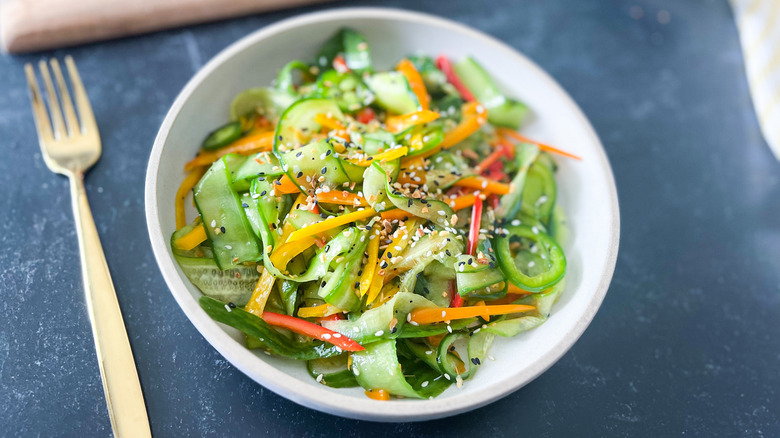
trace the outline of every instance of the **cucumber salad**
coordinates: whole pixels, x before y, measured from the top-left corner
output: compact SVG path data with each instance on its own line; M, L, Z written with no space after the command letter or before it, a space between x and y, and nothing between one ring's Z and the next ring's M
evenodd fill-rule
M243 332L247 348L305 362L315 381L331 387L362 387L369 398L433 398L455 383L459 387L487 361L494 338L514 336L543 324L564 287L566 259L560 243L566 238L565 217L556 202L556 157L580 158L519 134L527 109L524 104L502 93L488 72L472 57L451 60L445 56L409 55L387 71L374 67L366 38L352 29L342 29L326 41L313 61L293 60L282 68L272 86L247 89L235 97L230 108L230 121L207 135L197 156L184 166L187 174L175 198L177 229L171 237L172 250L184 274L203 294L199 305L215 320ZM185 218L185 201L191 191L199 215L190 221Z

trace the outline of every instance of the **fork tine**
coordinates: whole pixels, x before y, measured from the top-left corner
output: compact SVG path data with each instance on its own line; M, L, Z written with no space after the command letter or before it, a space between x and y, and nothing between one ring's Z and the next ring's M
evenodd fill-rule
M50 60L50 65L61 96L62 107L70 134L73 136L80 132L79 124L67 86L61 70L59 62L55 57Z
M97 134L97 126L89 99L82 82L74 61L72 57L69 55L65 57L65 63L69 73L72 88L82 127L84 133L90 133Z
M40 91L33 67L30 63L26 63L25 69L30 95L34 118L40 142L42 147L44 142L50 141L54 139L51 125L47 111L42 97Z
M65 127L58 98L52 82L47 63L43 59L39 63L39 68L48 96L49 104L48 106L51 117L55 138L60 139L68 136L68 133Z

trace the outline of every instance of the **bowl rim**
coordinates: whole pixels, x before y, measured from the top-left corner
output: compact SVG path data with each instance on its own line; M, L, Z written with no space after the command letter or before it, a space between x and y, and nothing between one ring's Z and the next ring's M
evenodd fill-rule
M235 367L256 382L279 395L301 405L323 412L348 418L376 421L419 421L446 417L481 407L506 396L531 382L558 361L573 345L591 322L606 295L615 267L619 244L620 224L618 198L613 173L601 141L587 118L573 99L549 74L519 51L491 36L463 24L429 14L394 8L372 7L348 7L331 9L294 16L263 27L239 39L220 51L193 76L178 95L164 119L155 139L148 163L145 181L145 205L147 225L154 255L164 279L176 301L193 325L210 344ZM430 400L404 400L393 404L367 399L355 404L355 397L300 382L274 366L261 360L231 337L199 307L188 291L168 251L168 240L163 235L158 212L157 181L162 153L171 129L185 103L211 72L238 53L260 41L282 32L317 22L357 18L387 19L434 25L459 33L493 48L527 68L547 83L559 99L574 110L574 115L587 130L591 141L598 146L596 156L605 172L608 193L610 232L605 263L595 293L575 325L553 349L541 356L523 373L522 378L510 385L493 385L477 389L467 395Z

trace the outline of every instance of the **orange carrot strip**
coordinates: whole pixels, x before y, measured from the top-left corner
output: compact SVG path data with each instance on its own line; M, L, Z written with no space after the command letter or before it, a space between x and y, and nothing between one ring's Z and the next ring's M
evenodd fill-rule
M226 147L213 151L204 152L200 154L194 159L185 164L184 169L188 171L200 166L210 165L218 159L227 154L232 153L237 153L243 155L247 155L258 152L271 150L273 145L273 139L274 131L253 134L240 138Z
M274 193L275 196L279 196L284 194L288 194L297 193L301 191L295 184L287 175L284 175L279 179L280 185L275 182L273 183Z
M383 220L387 220L391 221L396 220L407 220L415 216L401 209L395 208L396 209L387 210L379 214Z
M503 128L498 131L503 134L511 137L521 142L531 143L535 144L542 150L554 153L581 161L583 159L578 156L554 147L549 145L532 140L526 137L515 131Z
M454 183L455 186L466 187L482 190L483 192L504 195L509 193L511 188L510 185L482 177L473 176L463 178Z
M364 197L344 190L341 191L337 190L332 190L328 192L322 192L315 195L317 202L324 203L357 206L367 206L368 204Z

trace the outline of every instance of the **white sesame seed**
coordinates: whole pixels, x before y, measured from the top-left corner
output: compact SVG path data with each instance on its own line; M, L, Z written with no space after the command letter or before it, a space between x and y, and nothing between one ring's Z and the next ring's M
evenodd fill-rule
M382 330L380 330L375 333L375 336L379 337L383 335L384 333L384 331Z

